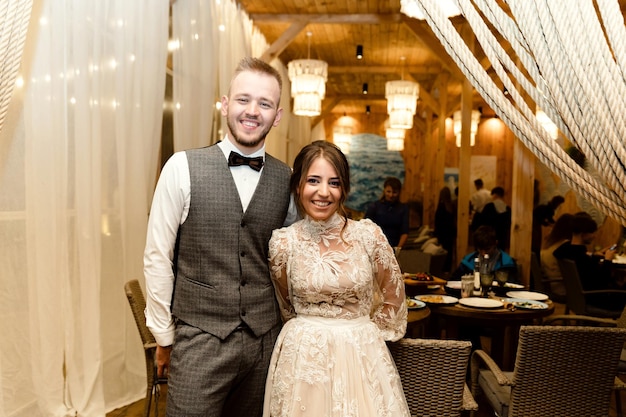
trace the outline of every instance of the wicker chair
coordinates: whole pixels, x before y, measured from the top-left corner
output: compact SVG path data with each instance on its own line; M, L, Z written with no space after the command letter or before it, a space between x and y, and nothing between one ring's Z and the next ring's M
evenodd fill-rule
M583 289L576 263L569 259L559 259L558 261L562 274L566 289L566 301L569 311L579 315L610 318L617 319L620 315L622 310L611 310L589 305L586 298L591 295L605 297L612 300L619 299L626 302L626 291L609 289L605 290L597 290L587 291Z
M124 287L129 304L137 326L143 345L145 356L147 379L147 386L145 403L144 408L144 416L149 417L153 396L155 404L155 416L158 416L158 402L160 394L160 386L168 383L166 377L157 377L157 370L155 361L156 349L156 341L146 325L144 312L146 305L144 295L138 280L131 280L126 283Z
M574 314L555 315L551 316L544 320L543 325L569 325L588 326L611 327L626 328L626 306L617 320L612 319L578 315ZM622 417L623 415L621 400L621 393L626 390L626 383L622 378L626 377L626 345L623 346L617 372L614 382L615 404L616 412L616 417Z
M459 416L463 410L477 410L478 406L465 383L471 346L471 342L449 340L410 339L405 338L393 343L389 343L389 347L397 367L409 407L412 416L437 417Z
M608 416L619 359L626 337L626 329L603 327L573 326L521 326L514 372L502 372L496 363L482 350L474 351L471 360L471 380L472 392L476 399L482 395L500 417L533 416L566 416L571 417Z

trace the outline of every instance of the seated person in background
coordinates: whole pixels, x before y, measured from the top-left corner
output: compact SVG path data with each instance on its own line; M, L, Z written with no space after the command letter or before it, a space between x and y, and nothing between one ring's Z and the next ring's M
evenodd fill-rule
M570 241L572 237L572 231L574 215L569 213L563 213L556 221L545 241L545 248L540 251L539 258L543 275L545 279L557 281L550 282L550 289L552 294L563 296L565 295L565 287L563 282L561 272L557 260L554 255L554 251L563 244Z
M473 235L473 240L476 250L468 254L464 257L456 271L452 275L450 280L460 280L463 275L468 274L472 274L474 269L474 259L478 256L482 261L483 255L488 254L490 259L490 269L494 272L498 270L507 270L509 273L509 282L517 282L517 266L515 261L505 252L498 249L497 245L496 232L492 227L484 225L477 228ZM459 336L460 340L469 340L472 344L472 349L481 349L481 336L491 337L491 328L477 325L464 325L459 330Z
M451 275L450 280L460 280L463 275L472 274L474 270L474 259L478 256L481 260L485 254L489 254L490 264L490 269L495 272L497 270L508 270L509 274L509 282L517 283L517 264L509 254L497 248L497 242L496 233L492 226L482 225L473 234L473 239L475 251L468 254L462 259L458 268Z
M588 246L592 244L596 236L597 224L587 212L580 212L575 214L572 220L572 238L554 250L553 254L556 259L569 259L575 261L583 289L587 291L597 290L617 289L611 275L611 263L617 251L607 248L595 253L588 252ZM587 302L593 306L609 310L623 310L626 301L620 297L608 297L604 295L594 295L587 298Z

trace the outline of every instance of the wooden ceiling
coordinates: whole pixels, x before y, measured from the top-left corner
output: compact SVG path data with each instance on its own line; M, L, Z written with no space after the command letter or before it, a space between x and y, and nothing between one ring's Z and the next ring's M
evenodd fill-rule
M286 66L292 60L309 58L322 60L328 63L328 80L326 84L326 97L322 103L324 113L364 113L369 105L371 112L386 113L385 82L402 79L417 81L420 86L420 98L418 102L418 115L428 107L435 113L439 112L438 98L442 75L448 75L447 89L450 112L459 107L463 75L445 51L425 21L409 18L400 12L400 0L238 0L239 4L246 12L271 46L262 57L268 61L277 56ZM465 22L462 17L454 17L451 22L459 29ZM359 60L356 56L357 45L363 45L363 58ZM363 83L368 83L368 94L362 94ZM480 97L476 94L475 101L477 106L483 105ZM476 51L477 56L482 60L482 51Z
M400 12L400 0L236 0L249 16L271 46L262 57L268 61L277 57L286 65L292 60L309 58L322 60L328 63L328 80L326 84L326 97L322 104L323 114L335 113L346 114L364 113L369 105L371 112L386 113L385 83L392 80L409 79L418 82L420 86L420 98L418 102L418 114L423 114L427 108L439 114L438 96L441 86L445 84L447 93L447 116L460 107L460 96L464 77L425 21L410 18ZM475 55L485 69L490 66L476 42ZM461 32L466 23L462 15L451 19L454 26ZM481 97L474 93L474 108L487 107ZM356 56L357 45L363 45L363 58L359 60ZM362 85L368 83L368 95L362 94ZM623 13L626 0L619 0Z

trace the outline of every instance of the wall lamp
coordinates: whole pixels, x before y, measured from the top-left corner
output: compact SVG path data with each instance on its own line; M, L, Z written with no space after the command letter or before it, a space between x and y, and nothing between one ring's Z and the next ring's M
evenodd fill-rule
M356 50L356 58L360 60L361 59L363 58L363 46L361 45L357 45Z

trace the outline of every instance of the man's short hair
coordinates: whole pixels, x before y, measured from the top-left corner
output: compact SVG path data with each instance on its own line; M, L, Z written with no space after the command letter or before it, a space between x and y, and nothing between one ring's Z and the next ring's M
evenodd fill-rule
M479 178L474 180L474 185L478 188L484 187L482 186L484 185L482 179Z
M590 214L586 212L579 212L575 214L572 220L572 234L592 233L596 232L598 228L597 224Z
M491 195L496 195L503 199L505 192L503 188L498 186L499 187L494 187L491 191Z
M476 250L489 250L493 248L497 245L497 241L496 232L494 228L490 226L486 225L482 225L475 230L473 234L473 238L474 246Z

